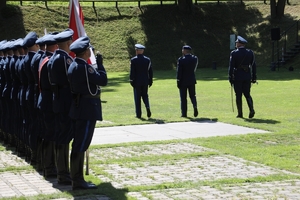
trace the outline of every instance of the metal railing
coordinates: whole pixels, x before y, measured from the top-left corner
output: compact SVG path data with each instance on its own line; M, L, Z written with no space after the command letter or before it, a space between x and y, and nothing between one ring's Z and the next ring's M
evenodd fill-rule
M283 65L297 54L300 52L300 39L299 41L300 35L300 20L298 20L288 28L280 34L280 40L274 41L272 41L272 58L271 67L273 71L277 67L279 70L279 67ZM275 58L277 58L277 62L275 62ZM275 44L276 42L276 46L275 48Z

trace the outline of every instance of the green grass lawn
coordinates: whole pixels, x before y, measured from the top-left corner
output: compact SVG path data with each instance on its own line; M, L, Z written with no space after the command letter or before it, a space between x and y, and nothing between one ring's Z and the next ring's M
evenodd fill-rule
M180 118L180 107L179 94L176 84L175 77L176 71L154 71L154 81L153 85L149 90L149 94L152 113L152 117L149 120L145 115L145 108L143 119L135 118L133 95L132 89L128 81L128 73L108 73L109 81L108 86L102 88L104 93L101 94L104 121L97 124L98 127L122 125L157 123L165 123L183 121L211 120L271 131L267 134L234 136L194 139L190 142L219 150L224 153L235 155L239 157L295 172L300 172L299 163L300 156L299 153L300 136L299 138L300 122L299 93L300 77L299 68L292 72L282 68L278 71L271 71L266 68L258 68L258 84L253 85L251 91L254 102L254 107L257 113L253 119L247 119L249 111L245 100L243 101L244 119L236 118L236 108L234 102L234 114L232 110L231 93L231 89L227 79L227 69L219 69L215 70L199 68L197 71L197 96L199 116L195 119L190 108L188 113L189 118ZM191 108L191 104L189 100L189 107Z

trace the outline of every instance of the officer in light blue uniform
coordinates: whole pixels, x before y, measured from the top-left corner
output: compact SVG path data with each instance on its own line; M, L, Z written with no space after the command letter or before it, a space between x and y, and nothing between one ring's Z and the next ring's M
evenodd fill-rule
M151 113L148 92L148 87L150 88L152 86L153 80L153 73L152 66L150 58L143 55L145 48L146 47L140 44L135 44L136 56L132 57L130 61L130 73L129 77L130 79L130 83L133 88L134 96L135 108L136 116L137 118L141 118L142 113L141 108L141 97L143 101L146 108L147 113L147 117L151 117Z
M255 83L257 78L256 73L256 66L255 57L253 51L244 47L248 43L247 40L240 36L238 36L236 42L236 50L233 50L230 55L229 68L228 72L229 80L230 84L233 85L236 96L236 104L238 112L237 118L243 118L242 103L242 95L244 95L246 99L249 109L249 118L253 118L255 113L253 105L253 100L250 94L251 83Z
M177 86L179 90L180 95L181 107L181 117L187 117L187 91L189 92L189 96L194 110L194 117L198 117L197 103L195 87L196 83L196 78L195 74L198 64L198 57L196 56L191 54L191 52L192 48L188 45L184 45L182 48L182 56L178 59L177 64L177 72L176 76L177 80Z
M70 116L73 121L73 129L74 139L72 144L71 161L71 168L72 186L73 190L82 189L93 189L97 187L93 184L87 183L84 179L83 175L84 153L88 148L92 139L95 126L97 120L102 120L102 114L100 96L100 86L104 86L107 85L107 77L105 69L103 65L98 63L97 70L87 63L87 62L91 55L90 44L89 38L85 36L79 38L70 45L70 50L76 54L76 57L68 70L68 78L73 96L73 100L71 105Z
M74 33L72 29L67 29L55 35L54 38L57 42L59 47L54 53L50 59L47 66L48 70L48 74L53 93L53 112L56 113L55 122L56 120L56 152L57 174L57 178L58 184L69 185L71 184L71 180L69 166L69 144L73 137L71 127L71 119L69 116L70 106L72 101L72 97L70 87L67 76L68 69L70 65L73 61L73 58L69 54L70 50L69 48L73 40L73 33Z
M51 89L51 85L49 81L47 63L48 65L49 60L55 51L58 47L57 42L54 38L55 33L49 33L43 37L43 41L46 45L46 49L40 60L38 73L39 71L38 83L40 91L38 101L38 105L37 105L41 112L42 117L42 121L44 129L44 134L42 135L43 141L42 150L43 156L43 170L45 178L57 177L57 171L55 163L55 142L56 138L55 131L55 114L53 111L53 93Z

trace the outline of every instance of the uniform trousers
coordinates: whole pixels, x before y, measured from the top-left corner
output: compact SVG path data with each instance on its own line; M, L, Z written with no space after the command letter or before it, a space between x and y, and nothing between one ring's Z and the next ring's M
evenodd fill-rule
M72 139L73 139L72 130L72 121L68 114L69 113L60 112L62 113L56 113L55 118L56 126L55 124L56 130L55 129L56 135L56 144L58 145L65 144L69 144Z
M141 111L141 97L144 103L146 108L150 108L149 102L148 91L148 85L144 85L142 86L136 86L133 88L134 96L135 106L136 116L139 117L140 117L142 112Z
M242 101L242 95L244 95L246 99L251 98L250 94L251 82L250 80L236 80L238 81L234 81L234 89L236 96L236 100L238 101Z
M192 103L194 108L198 107L197 106L196 94L195 89L195 84L191 85L187 85L189 86L184 85L180 87L179 91L180 93L181 109L182 115L186 115L187 113L187 93L188 91L191 102Z
M90 145L93 135L96 122L96 120L86 120L76 119L78 120L73 120L72 124L73 128L74 132L73 130L74 137L72 145L72 153L81 153L86 151Z

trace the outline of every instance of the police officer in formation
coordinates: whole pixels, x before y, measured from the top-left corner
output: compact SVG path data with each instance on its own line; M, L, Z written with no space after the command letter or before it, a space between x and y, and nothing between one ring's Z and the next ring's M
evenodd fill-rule
M42 158L47 158L42 161L44 177L46 178L57 177L55 146L55 114L53 111L53 103L52 105L53 97L53 93L51 89L51 85L49 81L48 73L48 69L47 67L49 60L55 51L58 47L57 42L54 38L54 35L58 33L56 32L50 33L42 37L42 41L46 46L45 52L42 55L39 63L39 67L38 71L39 75L39 79L38 84L40 93L39 94L37 107L38 107L41 113L42 124L41 124L44 129L42 137L43 141L42 148Z
M23 157L32 165L36 167L39 165L37 169L43 171L45 178L56 177L59 184L71 185L72 181L69 168L69 144L76 134L73 133L71 119L69 115L72 98L70 86L67 76L69 66L73 62L73 58L69 56L69 47L72 42L73 30L68 29L61 32L49 33L44 36L39 38L35 32L30 32L23 38L8 41L4 40L0 42L0 130L0 138L5 144L16 148L18 155ZM73 181L74 189L87 189L96 187L85 182L82 176L77 177L79 167L75 167L73 171L77 173L73 176L75 181ZM83 161L81 153L82 149L78 149L75 144L73 158L77 159L77 166L80 166ZM91 119L93 122L89 130L89 135L95 126L96 120L102 119L101 106L97 110L98 114ZM106 85L107 79L104 67L100 65L97 74L104 72L105 76L104 82L97 85ZM88 148L89 143L87 143L83 151ZM38 144L42 144L41 151L38 147ZM94 90L94 86L89 86L89 89ZM42 152L42 155L38 155L37 152ZM99 92L99 86L95 92ZM87 98L82 95L82 99ZM94 80L91 76L90 80ZM96 100L95 97L91 100Z
M198 57L192 54L191 53L192 48L188 45L184 45L182 48L182 56L178 59L177 64L177 72L176 76L177 80L177 86L179 90L180 95L181 107L181 117L187 117L187 91L189 94L189 96L193 106L194 113L194 117L198 116L197 104L195 87L196 83L196 78L195 74L198 64Z
M253 118L255 114L253 103L253 100L250 94L251 83L256 83L256 66L255 57L253 51L245 48L246 43L247 45L247 40L240 36L238 36L236 42L236 50L233 50L230 55L229 68L228 72L229 80L230 84L234 87L236 98L236 104L238 112L237 118L243 118L242 99L242 95L244 95L246 99L249 109L249 118Z
M94 184L88 183L84 180L83 174L84 156L85 151L87 150L91 142L97 119L98 120L102 121L102 116L100 96L100 86L105 86L107 83L107 78L105 69L103 65L98 65L96 69L91 66L87 62L91 55L91 47L89 38L85 36L79 38L70 45L70 50L76 54L76 57L68 70L68 79L70 83L73 99L71 106L70 115L73 121L73 132L74 136L72 145L71 158L71 168L72 186L73 190L80 189L93 189L97 187Z
M133 88L135 107L136 116L137 118L141 118L142 113L141 108L141 97L143 101L146 108L148 118L151 117L151 113L148 92L148 87L150 88L152 86L153 80L153 73L152 66L150 58L143 55L145 48L146 47L140 44L135 44L135 46L136 56L132 57L130 61L130 73L129 77L130 79L130 83Z
M58 48L51 57L47 65L48 71L49 80L52 88L53 96L53 110L55 114L56 128L56 142L56 150L57 178L59 184L71 184L71 180L69 166L69 144L73 138L73 134L71 128L71 119L69 116L70 107L72 99L70 85L67 78L67 74L69 66L73 62L73 58L69 54L70 50L69 48L73 40L73 35L74 33L72 29L67 29L53 36L57 42Z

